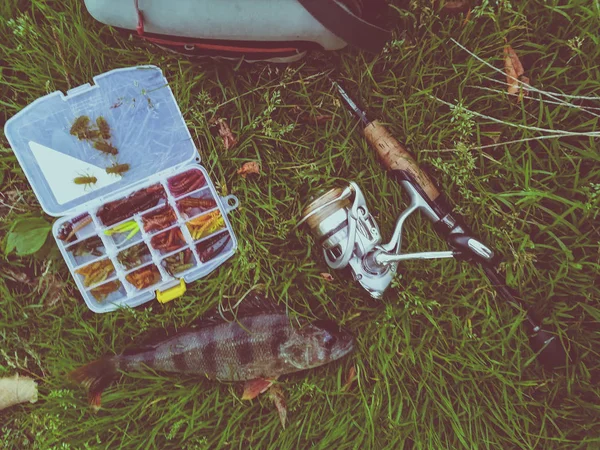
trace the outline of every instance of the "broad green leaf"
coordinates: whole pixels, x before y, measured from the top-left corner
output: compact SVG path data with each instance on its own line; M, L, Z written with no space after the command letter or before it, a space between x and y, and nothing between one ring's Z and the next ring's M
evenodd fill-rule
M16 250L16 254L20 256L29 255L38 251L44 244L51 229L51 224L42 218L28 218L18 220L13 223L9 232L6 237L5 244L5 254L8 254Z

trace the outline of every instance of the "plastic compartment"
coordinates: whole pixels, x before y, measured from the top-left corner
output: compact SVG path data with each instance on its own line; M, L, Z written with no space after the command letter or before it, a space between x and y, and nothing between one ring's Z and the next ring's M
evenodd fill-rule
M159 231L168 228L177 222L178 219L174 209L169 205L165 205L154 208L149 212L142 215L141 220L145 232L151 234L155 234Z
M87 291L86 293L92 296L96 302L101 303L111 303L119 300L126 297L127 293L123 285L120 280L117 279L100 285Z
M167 193L161 183L157 183L136 191L122 198L103 204L96 212L96 216L102 225L109 227L127 220L137 214L157 206L166 204Z
M140 242L123 249L118 253L116 258L120 266L125 272L143 265L151 261L152 259L152 255L150 250L145 242Z
M140 268L130 272L125 275L126 280L132 288L138 291L142 291L154 286L155 286L162 281L162 275L155 264L149 264Z
M207 186L207 175L200 170L195 168L181 173L175 176L170 177L167 181L167 184L170 192L173 197L178 198L186 194L197 190Z
M181 276L185 273L196 268L198 265L196 258L190 247L186 248L183 248L166 257L161 260L161 265L167 274L173 277Z
M142 235L139 223L134 219L129 219L123 222L122 222L111 228L104 230L103 233L107 239L108 239L117 247L123 247L142 240Z
M55 235L56 239L64 245L68 245L79 240L81 240L96 233L96 228L91 215L86 213L69 220L61 221Z
M231 235L228 230L215 232L213 235L202 240L196 244L196 253L197 253L201 263L205 264L221 256L228 254L233 249L234 243Z
M219 209L209 212L193 218L186 222L187 229L193 241L198 241L209 236L226 227L225 220Z
M180 227L178 226L174 226L151 237L150 242L152 249L163 255L169 254L187 245L186 239Z
M111 260L107 258L104 258L85 265L74 270L74 272L83 286L89 289L110 280L114 278L116 273L114 265Z
M73 266L81 265L97 259L106 255L106 250L103 240L97 235L93 235L93 236L68 244L66 248Z
M213 210L217 208L217 203L210 191L210 190L205 187L186 196L181 198L176 201L177 210L184 219L189 219L202 214Z

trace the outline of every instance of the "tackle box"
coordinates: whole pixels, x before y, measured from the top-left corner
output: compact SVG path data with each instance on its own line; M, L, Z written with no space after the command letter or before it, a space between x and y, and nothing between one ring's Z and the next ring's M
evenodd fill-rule
M167 81L157 66L139 66L114 70L94 77L92 86L88 83L68 91L66 95L58 91L38 99L6 122L5 133L44 211L59 219L54 223L52 232L68 267L88 307L96 313L108 312L124 306L135 307L156 298L164 303L185 293L186 284L207 276L236 252L237 240L227 216L239 203L235 196L220 197L200 160L197 150Z

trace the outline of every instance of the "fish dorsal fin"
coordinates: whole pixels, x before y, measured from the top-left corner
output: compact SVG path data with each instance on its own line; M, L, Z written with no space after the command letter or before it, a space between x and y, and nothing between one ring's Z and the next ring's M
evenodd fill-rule
M159 344L173 337L173 336L180 331L172 327L167 328L158 328L149 330L142 335L134 339L131 344L127 345L121 353L123 355L135 354L138 353L155 350Z
M255 291L251 291L234 303L234 301L224 302L193 322L194 328L209 326L224 322L234 321L241 318L254 316L262 314L286 314L285 307L276 303L259 292Z
M222 317L214 317L211 315L201 317L184 326L176 327L172 325L161 328L154 328L147 331L140 336L135 338L124 350L121 354L125 355L154 350L157 346L174 337L183 333L196 331L200 328L217 325L219 323L223 323Z
M285 307L276 303L262 294L256 291L252 291L236 303L228 305L224 305L214 308L184 327L174 328L176 327L159 328L148 331L143 336L138 338L120 354L124 355L146 351L154 350L158 345L178 334L195 331L199 329L213 326L245 317L255 316L261 314L286 314Z
M214 326L225 322L224 318L219 315L216 309L212 309L209 313L193 320L188 326L180 330L182 332L198 330L198 329L203 328Z
M223 310L238 317L245 317L268 313L275 314L285 314L286 312L285 308L263 294L257 291L251 291L236 304L235 304L233 308L226 308Z
M177 331L180 332L191 331L224 323L234 321L237 319L268 313L285 314L286 312L284 307L275 303L273 300L267 298L262 294L256 291L252 291L235 303L231 302L220 305L210 310L198 318L192 321L186 328Z

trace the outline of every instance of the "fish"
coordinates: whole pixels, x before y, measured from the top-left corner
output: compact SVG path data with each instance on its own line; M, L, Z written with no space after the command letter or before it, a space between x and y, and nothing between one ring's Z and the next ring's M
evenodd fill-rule
M125 374L149 368L158 372L201 376L223 382L245 382L243 400L251 399L268 390L278 377L322 366L339 359L352 352L355 344L353 336L331 320L319 320L299 325L293 324L283 308L258 293L250 293L235 310L235 321L215 313L199 320L194 326L153 342L128 349L117 355L107 355L76 369L69 374L69 378L87 388L90 405L96 410L101 407L101 393L115 381L121 372Z

